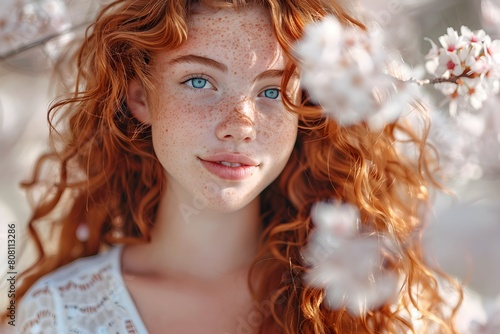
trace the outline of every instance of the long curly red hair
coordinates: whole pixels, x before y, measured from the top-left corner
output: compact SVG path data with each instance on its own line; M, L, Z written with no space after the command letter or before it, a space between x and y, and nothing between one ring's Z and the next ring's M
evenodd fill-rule
M415 235L425 223L423 212L429 199L429 189L437 185L432 176L437 157L425 141L426 134L417 132L402 122L387 125L382 131L373 132L363 124L343 128L322 115L320 108L309 103L304 92L299 106L285 97L284 102L289 111L299 115L299 132L292 155L282 174L260 195L263 230L259 253L249 274L249 285L256 302L269 308L259 328L261 333L396 333L437 331L441 333L455 333L451 319L457 306L447 304L438 287L438 281L454 282L445 275L432 270L424 262L419 242ZM76 54L76 80L73 93L50 107L49 116L54 143L53 150L38 160L32 180L24 185L32 192L44 191L34 209L28 228L41 256L22 276L23 280L17 291L20 297L40 277L78 258L97 254L103 246L119 243L147 242L166 180L152 146L151 129L137 121L128 111L125 101L128 82L133 79L141 82L153 101L156 93L150 66L150 57L155 52L176 48L186 41L188 34L187 19L196 0L116 0L102 9L96 20L89 28ZM307 285L301 278L307 270L300 253L313 229L310 214L313 203L333 199L354 204L359 208L361 219L374 229L388 235L402 247L401 255L390 267L404 278L396 305L385 305L362 316L351 315L346 309L331 310L324 306L325 291ZM334 15L344 24L363 28L363 24L336 0L201 0L208 6L237 8L253 3L268 8L278 41L289 58L282 84L285 88L297 68L293 54L294 44L302 35L306 25L328 15ZM397 133L403 133L419 152L419 159L408 158L396 149ZM57 165L56 180L47 180L41 170L53 163ZM90 235L86 241L78 240L76 231L81 224L89 225ZM48 241L38 230L52 226L56 234ZM418 330L413 324L410 315L420 313ZM414 110L425 117L425 108L415 104Z

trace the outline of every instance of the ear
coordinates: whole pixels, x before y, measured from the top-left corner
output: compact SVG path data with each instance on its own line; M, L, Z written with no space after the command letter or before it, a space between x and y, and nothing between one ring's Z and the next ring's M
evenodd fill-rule
M145 91L142 85L138 81L134 79L129 82L128 87L126 101L128 107L134 117L142 123L149 124L151 123L151 117L149 108L146 97Z

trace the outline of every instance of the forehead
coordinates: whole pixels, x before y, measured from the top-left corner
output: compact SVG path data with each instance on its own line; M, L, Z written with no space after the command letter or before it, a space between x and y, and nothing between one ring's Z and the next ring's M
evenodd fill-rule
M282 60L282 52L276 38L269 14L265 8L258 6L251 6L246 8L236 9L216 9L199 7L190 15L188 23L188 40L177 49L168 52L169 58L184 54L194 54L220 60L232 61L245 59L262 62L266 65Z
M218 30L231 27L234 28L238 27L245 30L254 35L257 35L262 32L272 29L270 16L268 12L263 6L253 5L247 7L237 8L211 8L204 6L198 6L192 11L188 21L188 26L190 30L196 30L202 28L210 30ZM232 32L229 30L225 32Z

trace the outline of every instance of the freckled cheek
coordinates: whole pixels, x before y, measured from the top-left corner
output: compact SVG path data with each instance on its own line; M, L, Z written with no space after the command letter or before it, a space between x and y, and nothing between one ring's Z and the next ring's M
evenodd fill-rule
M154 139L158 142L162 141L162 145L170 146L177 145L188 145L192 142L199 141L201 136L210 128L210 114L205 106L192 102L185 102L189 101L187 94L181 94L176 96L166 96L159 100L158 109L153 112L152 130Z
M295 142L298 128L297 123L297 117L287 112L283 111L278 115L270 118L263 123L259 133L265 140L267 144L275 152L279 154L285 153L286 149L291 149Z
M198 120L202 117L208 116L206 103L197 102L196 95L194 98L192 94L198 94L191 92L185 93L181 92L174 95L166 95L161 97L159 101L158 109L153 112L153 117L158 121L167 121L170 123L179 123L190 122Z

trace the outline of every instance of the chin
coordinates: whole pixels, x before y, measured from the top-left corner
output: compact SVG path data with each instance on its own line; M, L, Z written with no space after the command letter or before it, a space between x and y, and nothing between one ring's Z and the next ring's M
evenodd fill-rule
M245 195L235 194L233 192L229 193L220 193L210 198L204 197L197 197L198 199L192 204L195 204L195 208L201 211L208 210L223 213L230 213L238 211L243 209L252 204L259 204L257 203L253 202L257 200L258 194L252 196L251 194Z
M249 200L237 200L239 199L223 200L217 201L209 204L206 208L213 211L217 211L223 213L231 213L236 212L243 209L253 202L254 198L253 198Z

